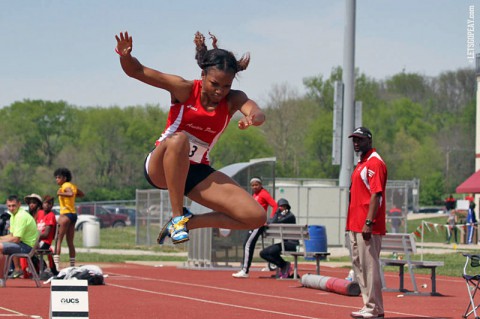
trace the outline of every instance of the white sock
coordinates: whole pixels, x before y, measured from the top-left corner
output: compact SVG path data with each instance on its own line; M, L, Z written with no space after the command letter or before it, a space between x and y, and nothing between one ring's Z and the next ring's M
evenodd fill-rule
M58 255L53 255L53 258L55 266L57 270L60 270L60 256Z

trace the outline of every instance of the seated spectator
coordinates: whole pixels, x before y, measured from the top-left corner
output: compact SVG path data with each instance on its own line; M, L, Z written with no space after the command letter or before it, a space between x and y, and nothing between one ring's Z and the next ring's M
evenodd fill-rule
M290 262L287 262L281 257L282 247L281 243L277 243L263 249L260 253L261 257L271 263L277 266L277 277L282 278L288 278L292 276L292 268ZM291 208L288 201L284 198L278 200L278 208L273 218L267 223L270 224L277 223L294 224L296 223L296 219L294 215L290 210ZM284 246L286 251L295 251L299 243L298 240L284 240Z
M43 209L38 211L36 215L36 221L38 230L40 234L39 249L47 250L52 248L52 243L55 237L57 225L55 214L52 210L54 203L54 198L49 195L45 195L43 199ZM52 255L48 255L49 261L49 268L53 275L58 274ZM39 261L43 263L43 260Z
M3 270L5 265L5 255L16 253L29 253L36 242L38 232L35 221L30 214L20 207L20 201L16 195L10 195L6 201L7 207L11 214L10 223L10 234L0 237L0 270ZM20 265L19 258L13 258L14 268L11 278L18 278L24 275ZM3 271L0 271L0 287L5 286L5 281L3 277Z
M24 200L28 207L30 215L35 219L38 212L42 207L42 198L38 195L33 193L29 195L25 196Z

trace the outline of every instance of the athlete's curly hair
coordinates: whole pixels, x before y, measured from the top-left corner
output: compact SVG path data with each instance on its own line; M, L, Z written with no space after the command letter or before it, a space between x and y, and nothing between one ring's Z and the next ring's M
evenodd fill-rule
M203 34L197 31L194 38L194 42L196 46L196 50L195 59L202 70L207 71L211 67L215 67L220 70L233 72L235 74L246 69L250 61L250 56L248 52L242 56L240 60L237 61L232 52L218 48L217 44L218 40L214 35L209 32L210 37L212 40L213 49L208 50L205 42L205 38Z
M54 174L54 177L60 176L61 177L65 177L67 182L70 182L72 179L72 175L71 171L67 168L63 168L63 167L55 170L53 176Z

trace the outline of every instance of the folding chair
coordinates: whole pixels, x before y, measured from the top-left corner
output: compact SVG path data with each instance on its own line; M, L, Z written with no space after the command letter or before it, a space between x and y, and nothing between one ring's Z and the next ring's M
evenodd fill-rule
M14 257L25 258L27 261L28 266L30 271L32 275L32 279L35 281L37 288L41 287L40 279L37 272L34 264L32 259L35 255L36 251L38 247L39 239L39 234L37 234L37 238L35 244L32 248L30 252L28 254L24 253L16 253L8 255L5 255L6 259L3 271L4 273L4 278L5 282L7 281L8 277L9 268L11 264Z
M38 273L41 274L44 272L45 268L44 256L52 256L56 254L56 243L59 231L59 226L60 225L56 224L55 229L55 235L51 245L49 249L38 249L36 250L36 254L39 260L39 269Z
M479 267L480 265L480 255L469 254L463 253L462 255L467 258L464 267L463 273L463 277L466 281L467 289L469 297L469 302L466 311L462 317L467 318L473 314L475 319L480 319L477 313L477 310L480 306L480 304L475 306L475 297L477 293L480 289L480 274L471 275L468 273L474 273L474 268Z

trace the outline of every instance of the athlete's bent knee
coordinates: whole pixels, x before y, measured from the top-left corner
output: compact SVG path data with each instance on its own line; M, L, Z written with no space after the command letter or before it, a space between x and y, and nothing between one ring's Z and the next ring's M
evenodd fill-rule
M251 228L253 229L258 228L264 226L267 220L267 217L265 211L262 209L260 209L255 215L255 216L251 218L250 222L252 226Z
M168 138L167 142L167 146L168 152L173 152L183 154L188 154L188 153L190 149L188 136L184 133L182 132L178 132Z
M176 133L170 137L171 143L182 146L185 145L189 145L189 140L187 135L183 132L178 132Z

